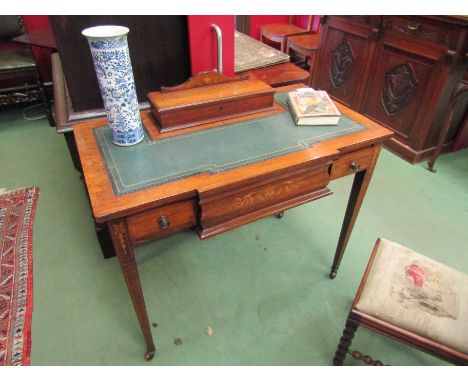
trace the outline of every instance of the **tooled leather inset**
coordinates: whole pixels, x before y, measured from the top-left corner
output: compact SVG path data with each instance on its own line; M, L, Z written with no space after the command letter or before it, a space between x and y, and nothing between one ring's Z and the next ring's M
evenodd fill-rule
M385 110L388 115L394 115L399 113L407 106L415 92L417 84L413 69L410 64L402 64L394 67L385 73L385 77L381 91L381 99Z
M331 57L330 70L330 76L332 84L335 88L341 87L346 81L349 77L354 61L352 51L350 45L344 40L332 53Z

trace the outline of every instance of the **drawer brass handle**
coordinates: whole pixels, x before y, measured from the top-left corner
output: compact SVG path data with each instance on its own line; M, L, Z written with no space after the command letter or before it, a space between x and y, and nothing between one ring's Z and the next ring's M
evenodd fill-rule
M415 23L413 24L409 22L407 26L409 30L414 31L416 31L420 29L421 25L421 23Z
M159 227L164 230L170 227L170 222L168 218L169 217L162 215L164 216L159 217L158 222Z
M361 168L360 167L359 163L353 161L350 165L350 167L353 171L357 171Z

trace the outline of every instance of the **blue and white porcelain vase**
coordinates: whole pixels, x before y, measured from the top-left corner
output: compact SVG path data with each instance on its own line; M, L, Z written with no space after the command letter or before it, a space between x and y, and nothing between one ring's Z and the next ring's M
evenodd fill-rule
M141 141L144 136L131 63L127 41L128 28L121 26L104 25L92 27L81 31L88 40L90 47L95 69L109 124L112 142L117 145L126 146L135 144Z

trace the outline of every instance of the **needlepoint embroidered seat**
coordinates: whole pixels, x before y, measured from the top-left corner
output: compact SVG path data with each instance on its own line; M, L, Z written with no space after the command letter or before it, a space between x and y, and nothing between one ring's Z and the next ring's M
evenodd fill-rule
M359 300L355 306L355 309L383 321L464 353L468 355L468 276L401 245L381 238Z

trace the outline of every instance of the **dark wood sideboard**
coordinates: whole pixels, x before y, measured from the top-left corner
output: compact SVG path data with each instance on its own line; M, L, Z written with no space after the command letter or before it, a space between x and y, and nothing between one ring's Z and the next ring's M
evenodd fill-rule
M390 149L410 162L415 163L427 158L434 152L444 119L445 110L452 94L463 77L467 67L468 27L468 18L459 16L323 16L321 20L321 40L317 68L313 71L311 81L312 87L328 91L333 98L394 131L396 136L385 144ZM443 149L450 149L457 134L460 124L454 123L446 136Z

